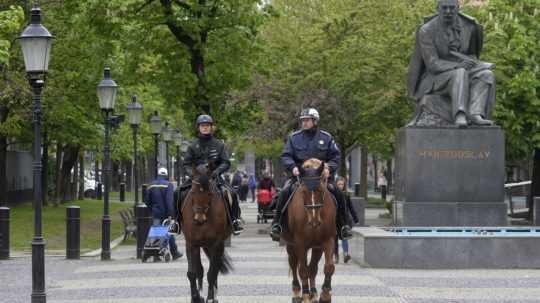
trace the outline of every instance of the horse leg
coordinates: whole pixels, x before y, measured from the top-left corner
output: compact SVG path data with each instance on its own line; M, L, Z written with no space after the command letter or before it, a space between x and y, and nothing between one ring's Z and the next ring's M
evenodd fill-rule
M295 241L296 245L294 250L297 257L298 263L298 269L301 281L302 291L303 303L311 303L310 294L309 284L308 280L309 276L308 275L308 271L306 262L307 254L306 250L304 246L297 243L303 243L299 241Z
M287 245L288 260L290 268L293 278L292 284L292 288L293 294L292 303L301 303L302 300L301 295L301 289L300 284L298 278L298 260L296 256L292 245Z
M325 258L324 272L325 276L320 299L320 303L331 303L331 289L332 291L331 283L332 275L334 274L335 268L333 255L334 253L334 238L332 238L325 242L323 246Z
M210 264L209 269L207 274L208 286L208 293L206 303L218 303L218 300L216 299L217 293L217 286L218 288L217 282L218 274L221 266L222 258L225 252L224 249L224 244L222 241L218 244L210 248L204 250L210 260Z
M311 258L308 271L309 271L310 293L312 303L317 303L318 301L318 295L316 285L316 278L318 270L318 264L322 256L322 250L313 248L311 254Z
M197 286L197 278L199 274L198 270L201 268L200 251L200 247L194 247L186 243L186 255L188 262L188 267L187 276L189 280L190 284L191 294L191 303L203 303L204 299L200 295L199 289Z

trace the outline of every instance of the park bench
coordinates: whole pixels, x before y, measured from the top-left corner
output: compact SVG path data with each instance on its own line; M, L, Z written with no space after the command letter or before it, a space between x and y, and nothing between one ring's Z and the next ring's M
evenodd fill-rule
M119 213L122 219L124 226L124 237L123 239L124 241L128 239L131 234L134 237L136 237L136 231L137 229L136 220L133 209L129 208L130 209L123 209L119 211Z

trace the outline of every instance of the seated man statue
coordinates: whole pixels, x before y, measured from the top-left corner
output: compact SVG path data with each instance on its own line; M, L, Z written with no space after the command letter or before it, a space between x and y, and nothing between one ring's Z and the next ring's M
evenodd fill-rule
M230 194L231 202L231 206L226 205L226 209L228 209L234 235L239 235L243 230L240 219L240 209L235 192L230 187L222 178L221 174L227 171L230 167L230 162L223 141L218 139L213 136L214 126L214 122L211 116L207 115L200 115L196 121L198 136L189 146L183 160L184 171L191 174L193 168L202 165L210 165L215 168L212 173L212 178L216 180L218 187L222 193L224 186ZM191 176L180 188L180 199L183 200L191 186ZM229 196L225 193L224 197Z
M276 212L273 219L271 232L271 236L274 241L279 241L282 228L280 224L281 220L281 215L292 192L293 186L297 179L300 173L299 168L306 160L313 158L319 159L327 164L330 169L325 169L325 174L329 177L328 188L335 198L337 203L337 214L336 221L338 232L338 236L343 239L348 239L352 237L351 228L346 222L345 205L345 201L342 193L332 184L334 175L338 167L340 159L340 151L330 134L318 128L319 114L317 110L313 108L307 108L302 111L300 118L302 125L302 129L293 133L289 136L283 152L281 156L281 160L284 167L292 174L292 178L288 179L279 195L276 208Z
M495 78L493 73L494 65L479 60L483 39L482 28L473 18L460 13L459 0L438 0L438 14L426 18L426 22L418 28L416 35L416 47L409 66L408 85L409 95L418 102L417 111L411 125L423 124L420 120L424 110L436 115L448 124L465 127L470 123L474 125L488 126L494 124L489 118L495 102Z

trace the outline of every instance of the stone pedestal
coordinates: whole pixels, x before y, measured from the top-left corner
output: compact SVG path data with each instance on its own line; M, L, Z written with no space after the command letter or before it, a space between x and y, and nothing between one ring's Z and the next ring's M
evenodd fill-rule
M505 150L504 133L499 127L437 128L408 127L399 130L397 136L396 175L396 197L394 205L394 223L399 226L507 226L507 207L504 202Z

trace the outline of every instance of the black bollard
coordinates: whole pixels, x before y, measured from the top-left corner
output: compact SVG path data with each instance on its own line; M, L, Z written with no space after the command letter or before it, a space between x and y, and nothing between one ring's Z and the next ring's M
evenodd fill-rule
M138 259L142 258L142 253L145 241L149 230L152 223L152 216L151 209L144 204L140 204L136 206L137 229L137 257Z
M146 203L145 198L148 186L148 184L142 184L142 196L141 200L144 204L145 201Z
M354 186L354 196L356 197L360 197L360 193L361 189L360 183L355 183Z
M10 231L9 226L10 228L10 209L7 207L0 207L0 260L4 260L9 259L10 253L10 239L9 235Z
M66 209L66 259L80 259L80 206L67 206Z
M101 200L102 198L103 189L103 185L102 183L98 183L97 185L96 194L96 198L97 200Z
M125 201L125 197L126 185L125 183L120 183L120 187L119 198L121 202L124 202Z

